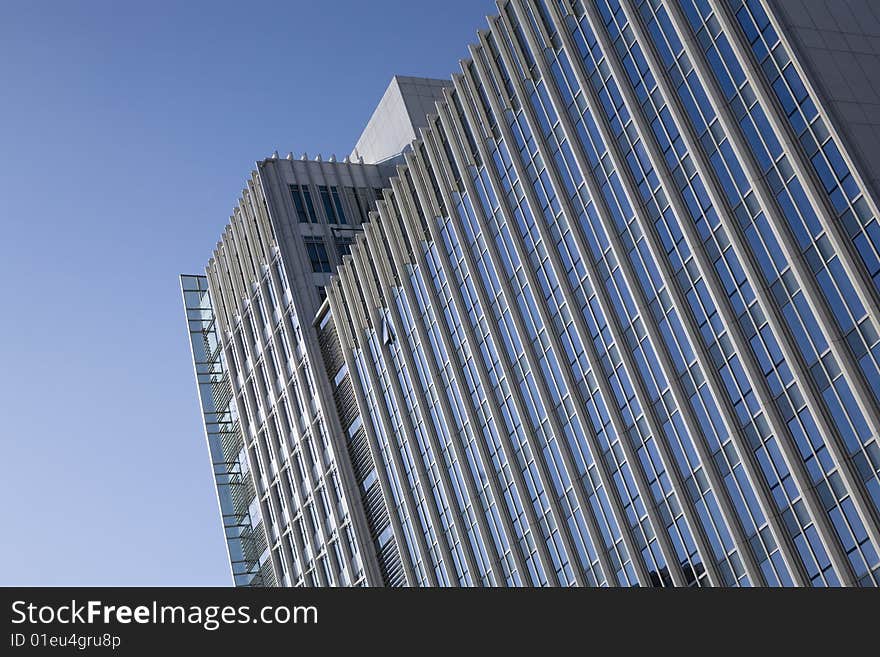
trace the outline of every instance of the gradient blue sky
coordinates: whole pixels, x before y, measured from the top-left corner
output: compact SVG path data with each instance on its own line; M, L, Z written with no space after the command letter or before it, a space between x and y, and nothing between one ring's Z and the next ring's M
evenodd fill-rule
M230 580L199 412L178 289L178 274L201 272L255 161L274 151L347 155L393 73L448 78L494 7L492 0L380 0L253 2L28 1L2 3L0 20L0 426L3 470L0 491L5 511L0 536L1 585L228 585Z

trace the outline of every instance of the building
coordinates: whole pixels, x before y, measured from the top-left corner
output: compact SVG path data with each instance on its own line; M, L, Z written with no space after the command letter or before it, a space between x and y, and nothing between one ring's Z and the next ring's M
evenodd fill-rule
M434 105L441 97L442 89L451 86L450 81L402 76L395 76L392 80L363 131L350 155L351 160L361 160L372 163L392 165L400 161L401 154L408 149L417 137L417 130L425 126L426 116L432 112Z
M409 148L399 156L369 140L388 177L374 207L326 284L327 301L318 307L313 279L306 284L316 314L305 333L312 392L327 430L332 472L340 473L349 538L342 542L360 566L326 583L552 586L877 586L880 582L880 235L877 186L880 12L869 0L845 0L830 11L822 1L796 0L503 0L449 86L433 87L440 97ZM274 564L285 543L263 529L275 581L302 582L295 567ZM230 295L223 312L233 318L244 295ZM210 277L207 284L211 303L227 284ZM243 434L258 435L265 429L258 416ZM274 478L256 488L271 501Z
M346 442L336 443L342 427L313 321L325 297L325 287L394 172L394 159L382 152L383 163L365 162L360 152L352 159L271 156L257 163L204 274L180 276L204 420L234 581L239 586L305 585L328 586L396 584L402 572L394 542L385 541L381 497L361 499ZM426 119L413 116L412 107L450 83L396 75L385 98L394 97L366 128L362 150L377 158L382 141L400 143L401 135L413 135ZM370 547L381 534L386 553ZM368 526L363 504L372 512Z

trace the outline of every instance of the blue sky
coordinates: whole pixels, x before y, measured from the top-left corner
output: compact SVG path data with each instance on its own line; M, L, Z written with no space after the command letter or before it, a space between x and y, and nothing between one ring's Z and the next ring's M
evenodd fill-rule
M183 323L177 274L201 272L255 161L273 152L347 155L393 73L448 78L494 7L492 0L338 0L331 4L301 0L272 3L33 1L5 3L0 11L0 287L0 435L4 467L0 488L5 510L0 537L1 585L227 585L230 581Z

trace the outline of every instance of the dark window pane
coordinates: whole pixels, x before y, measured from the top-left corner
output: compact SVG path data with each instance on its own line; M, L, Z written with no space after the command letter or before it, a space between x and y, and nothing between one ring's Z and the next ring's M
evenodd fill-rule
M301 191L303 196L310 221L316 223L317 221L317 214L314 207L309 187L306 185L301 186Z
M330 272L331 268L327 251L324 242L319 238L308 238L305 243L309 259L311 263L313 271L317 273Z
M337 223L332 201L330 196L330 192L327 186L319 186L319 192L326 217L329 223Z
M308 223L309 219L300 193L300 189L299 185L291 185L290 188L291 194L299 222L304 223Z
M342 201L340 197L338 187L331 187L332 198L339 223L344 224L348 224L343 207Z

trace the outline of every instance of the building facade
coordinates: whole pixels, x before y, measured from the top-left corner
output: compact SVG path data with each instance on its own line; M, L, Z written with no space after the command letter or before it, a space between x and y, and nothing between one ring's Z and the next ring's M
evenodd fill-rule
M314 302L302 307L312 384L326 430L333 471L339 472L350 536L344 543L361 568L312 583L433 586L877 586L880 582L880 235L877 186L880 12L869 0L842 0L831 13L822 2L805 0L504 0L440 96L407 151L388 161L374 208L326 279L326 301L319 306L312 278L302 289ZM245 399L237 410L243 434L261 434L263 416ZM208 273L209 304L231 286L216 277L216 254ZM232 382L248 368L234 346L227 367ZM224 299L224 315L232 319L246 292ZM266 533L264 551L271 556L285 541ZM294 219L268 213L276 233Z
M235 582L240 585L355 585L368 581L370 563L365 564L359 548L367 538L350 508L359 501L346 493L350 476L347 457L340 459L330 442L330 433L339 433L334 406L328 406L327 376L313 374L322 361L311 322L324 297L324 286L388 178L375 165L272 158L259 162L207 267L206 275L181 277L208 440Z
M368 123L365 152L387 162L364 162L362 154L343 160L272 155L258 163L203 274L180 276L200 400L234 582L238 586L323 586L402 585L406 582L382 496L368 486L369 495L359 493L370 457L342 438L341 421L352 419L358 407L346 404L326 366L339 351L313 321L326 296L325 287L388 182L396 161L381 144L395 143L424 124L411 109L450 83L396 76L388 91L396 98Z

